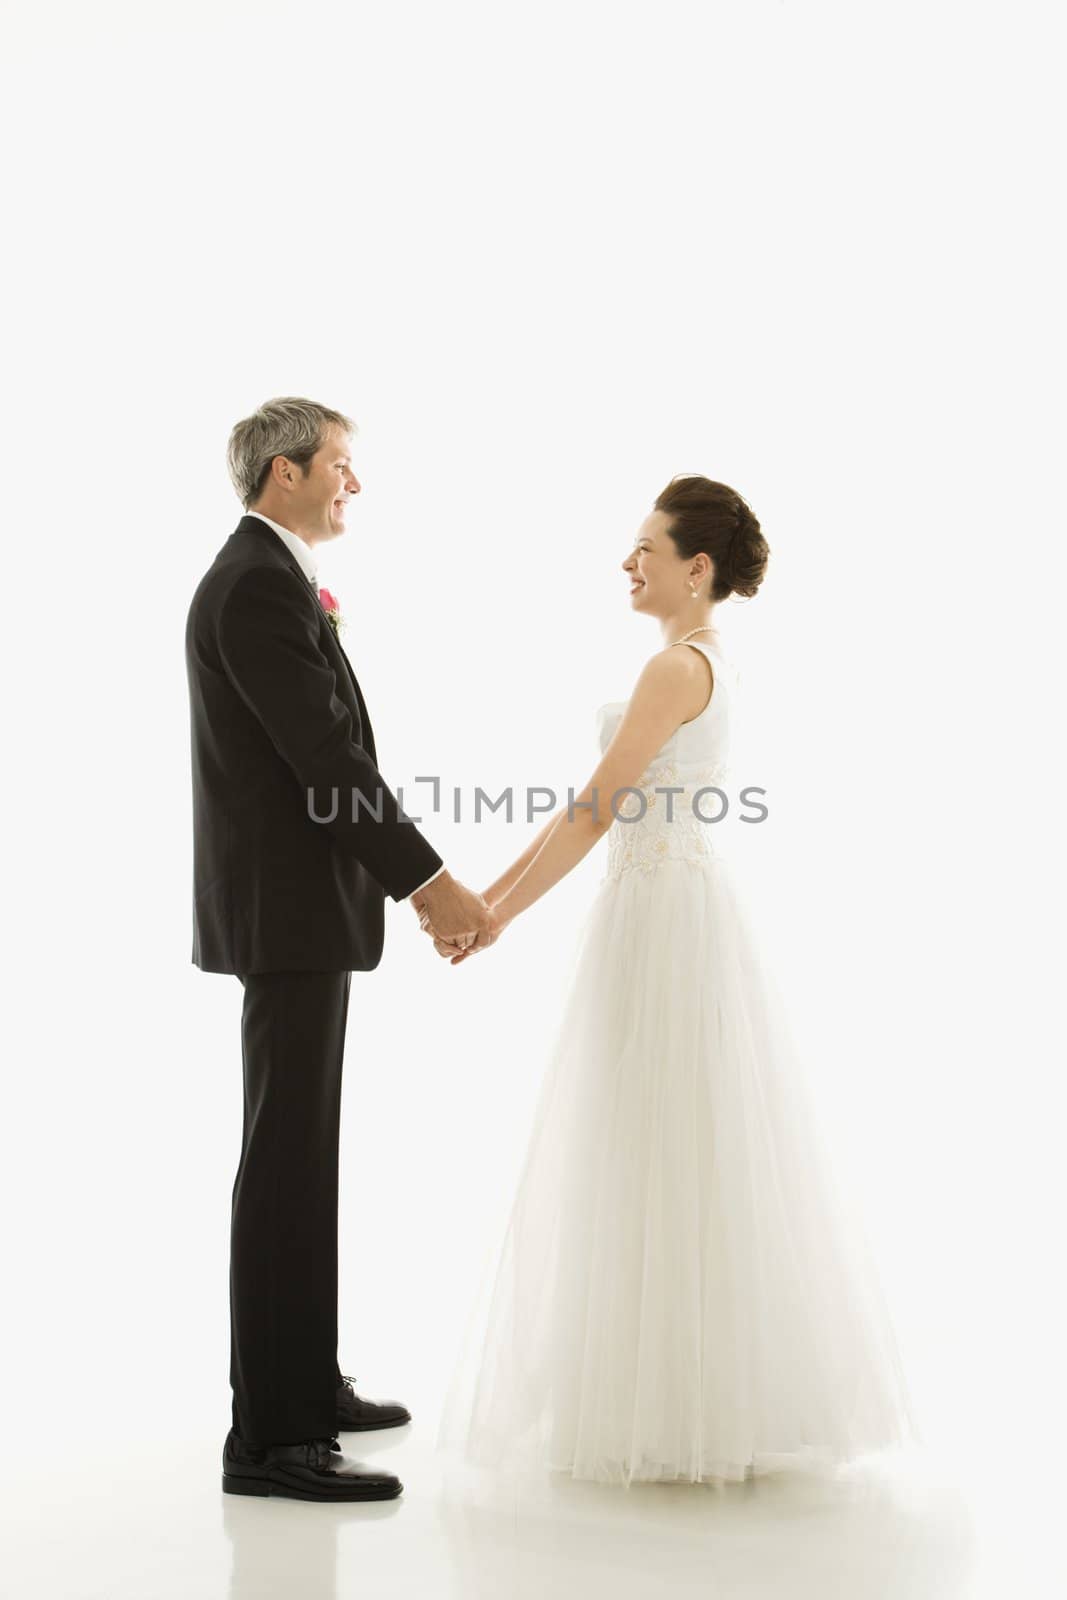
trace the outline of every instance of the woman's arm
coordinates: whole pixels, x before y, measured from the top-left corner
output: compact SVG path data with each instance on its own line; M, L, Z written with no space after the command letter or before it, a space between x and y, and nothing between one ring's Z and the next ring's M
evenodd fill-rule
M695 650L668 647L651 658L643 670L618 727L592 777L576 800L570 817L566 809L559 812L500 882L508 885L496 900L490 892L490 932L453 960L453 965L495 940L506 925L541 898L585 857L614 821L613 795L633 786L677 727L697 714L708 701L710 662Z
M484 899L491 905L499 901L514 884L537 854L547 839L549 834L565 812L558 812L553 815L528 846L493 884L484 891Z

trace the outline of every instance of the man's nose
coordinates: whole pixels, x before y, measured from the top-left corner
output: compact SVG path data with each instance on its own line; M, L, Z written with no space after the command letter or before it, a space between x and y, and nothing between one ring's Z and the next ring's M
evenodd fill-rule
M354 474L349 473L348 484L349 492L353 494L358 494L361 489L361 484Z

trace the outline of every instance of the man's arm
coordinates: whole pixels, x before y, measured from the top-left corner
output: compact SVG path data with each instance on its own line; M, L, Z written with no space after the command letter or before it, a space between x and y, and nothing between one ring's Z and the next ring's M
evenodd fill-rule
M308 826L326 827L336 848L358 860L396 901L406 897L444 866L441 858L412 822L402 819L401 808L370 757L355 738L351 714L336 692L336 674L319 643L315 598L287 570L255 566L239 576L223 604L218 625L218 643L222 664L230 679L300 783L306 797L310 791L318 823L309 813ZM353 793L358 797L353 821Z
M443 864L441 867L414 890L407 897L410 901L417 894L418 894L437 878L447 870Z

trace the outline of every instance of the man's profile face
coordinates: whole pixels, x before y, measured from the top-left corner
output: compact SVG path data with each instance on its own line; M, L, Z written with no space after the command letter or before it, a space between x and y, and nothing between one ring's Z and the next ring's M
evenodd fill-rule
M361 486L353 471L350 453L352 438L336 425L332 425L324 443L312 458L304 472L296 468L297 477L294 492L294 509L301 532L316 543L337 537L346 531L345 516L348 499L360 491Z

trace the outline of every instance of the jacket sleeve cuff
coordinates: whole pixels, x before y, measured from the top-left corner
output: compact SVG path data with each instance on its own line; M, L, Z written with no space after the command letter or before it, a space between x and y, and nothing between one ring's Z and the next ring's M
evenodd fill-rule
M432 875L414 889L407 895L403 897L409 899L415 894L419 892L426 887L444 872L447 869L443 863Z

